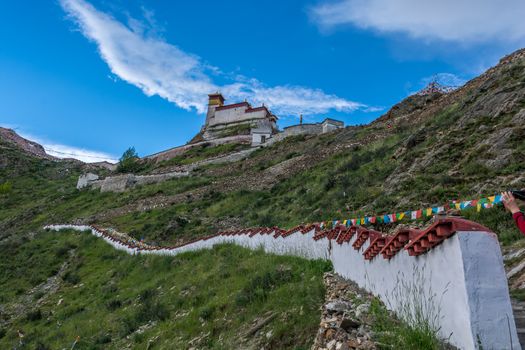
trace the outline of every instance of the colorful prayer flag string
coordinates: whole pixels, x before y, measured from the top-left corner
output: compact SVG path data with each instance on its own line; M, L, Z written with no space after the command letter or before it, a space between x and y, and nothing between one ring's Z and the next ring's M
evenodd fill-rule
M502 195L495 195L474 200L460 201L452 200L442 206L430 207L428 208L389 214L376 215L342 220L336 220L328 221L328 226L335 227L340 224L342 224L347 227L349 226L364 225L380 223L384 223L386 224L404 220L417 220L423 217L431 217L437 214L444 212L448 209L464 210L474 208L479 212L483 209L488 209L493 207L502 203ZM322 228L326 227L326 222L321 222L320 227Z

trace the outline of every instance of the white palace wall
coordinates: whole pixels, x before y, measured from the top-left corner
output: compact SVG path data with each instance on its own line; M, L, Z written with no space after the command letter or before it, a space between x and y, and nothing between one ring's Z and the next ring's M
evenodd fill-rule
M244 230L222 233L181 246L168 248L133 248L106 236L98 229L89 226L53 225L45 228L55 230L68 228L80 231L90 231L116 248L131 254L153 254L173 256L185 252L211 248L216 244L231 243L251 249L263 249L269 253L300 256L309 259L331 260L335 272L356 283L361 287L380 298L388 308L410 322L410 314L418 309L439 328L439 335L461 349L521 349L517 335L500 248L495 234L487 231L457 231L439 244L419 256L410 256L407 249L402 249L388 260L380 255L366 261L363 254L373 241L369 239L358 249L352 247L360 235L354 234L348 242L337 243L335 239L323 238L314 238L319 230L313 227L301 230L293 229L285 233L277 229L265 229L261 232Z

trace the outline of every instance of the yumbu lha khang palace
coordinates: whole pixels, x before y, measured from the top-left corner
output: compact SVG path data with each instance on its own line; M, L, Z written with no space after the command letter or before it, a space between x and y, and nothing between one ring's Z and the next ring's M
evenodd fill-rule
M199 134L190 141L190 144L205 141L217 141L222 139L226 141L251 143L252 147L262 145L276 141L288 136L303 134L320 134L344 127L344 122L330 118L325 118L324 121L317 123L302 123L302 115L300 118L300 124L289 126L280 131L277 124L279 118L265 105L254 107L247 101L239 102L231 104L225 104L225 98L221 93L217 92L208 95L208 108L205 122Z

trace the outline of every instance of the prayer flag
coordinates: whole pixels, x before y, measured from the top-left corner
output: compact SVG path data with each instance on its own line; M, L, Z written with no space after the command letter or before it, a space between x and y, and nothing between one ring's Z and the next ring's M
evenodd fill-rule
M465 201L461 203L461 209L465 209L471 206L471 201Z

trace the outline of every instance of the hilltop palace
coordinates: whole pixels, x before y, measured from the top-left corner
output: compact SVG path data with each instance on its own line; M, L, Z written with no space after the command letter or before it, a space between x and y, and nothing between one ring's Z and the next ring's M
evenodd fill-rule
M253 146L258 146L266 143L270 143L291 135L310 134L320 134L344 127L344 123L340 121L328 118L319 123L303 124L302 119L300 124L287 127L281 132L278 130L277 123L278 117L271 112L265 105L254 107L247 101L231 104L225 104L225 99L221 93L209 94L208 108L205 123L199 134L190 141L190 144L205 141L219 140L220 139L249 143Z
M198 134L185 145L176 147L147 156L142 159L156 162L167 161L194 148L213 146L230 143L243 144L252 146L247 149L214 159L208 159L187 166L181 170L163 174L143 175L126 174L124 175L110 176L100 180L98 174L91 173L80 175L76 189L89 188L99 188L103 192L109 191L120 192L138 185L160 182L171 178L189 176L191 170L200 165L221 162L237 161L246 157L258 147L266 146L290 136L299 135L314 135L326 133L344 127L344 122L328 118L318 123L302 123L302 116L300 124L289 126L280 131L277 126L278 117L271 112L265 105L254 107L247 101L226 105L224 96L218 92L209 95L208 108L205 123Z

